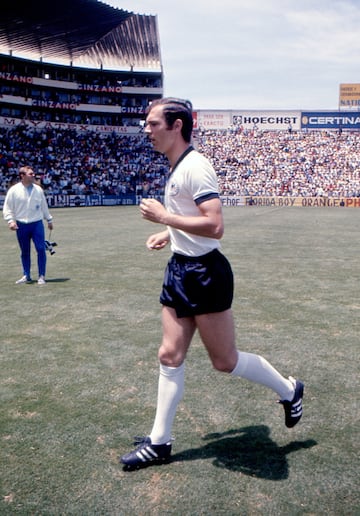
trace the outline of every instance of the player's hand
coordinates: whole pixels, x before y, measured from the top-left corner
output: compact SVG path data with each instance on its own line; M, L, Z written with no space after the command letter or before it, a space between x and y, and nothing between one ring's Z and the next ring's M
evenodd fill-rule
M169 235L167 230L162 232L151 235L148 239L146 243L147 248L150 250L159 250L163 249L168 243L169 241Z
M167 210L160 202L152 198L142 199L140 206L140 211L143 218L152 222L166 224L166 220Z

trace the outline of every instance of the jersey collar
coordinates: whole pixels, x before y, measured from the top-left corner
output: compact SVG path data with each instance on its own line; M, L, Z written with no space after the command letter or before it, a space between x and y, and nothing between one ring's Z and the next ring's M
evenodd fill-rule
M190 152L194 150L194 148L191 144L180 156L176 162L174 166L170 171L170 175L174 172L176 168L180 163Z

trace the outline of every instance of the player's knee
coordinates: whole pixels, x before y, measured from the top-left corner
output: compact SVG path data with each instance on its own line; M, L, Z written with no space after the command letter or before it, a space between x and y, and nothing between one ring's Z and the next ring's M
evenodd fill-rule
M226 357L214 357L216 358L211 358L212 365L214 369L220 372L227 373L231 373L236 365L233 360L230 360Z
M179 350L174 349L170 349L163 346L161 346L158 353L158 357L160 362L164 365L170 367L179 367L183 362L185 357L183 355Z

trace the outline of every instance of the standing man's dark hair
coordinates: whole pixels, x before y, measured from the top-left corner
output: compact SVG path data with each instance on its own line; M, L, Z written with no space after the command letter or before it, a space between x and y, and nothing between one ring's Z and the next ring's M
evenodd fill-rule
M151 109L159 105L163 106L163 113L167 124L170 130L172 128L175 121L179 119L183 122L182 131L182 135L185 142L190 143L193 129L193 124L192 103L188 100L184 100L172 97L166 97L164 98L154 100L148 108L146 112L148 114Z

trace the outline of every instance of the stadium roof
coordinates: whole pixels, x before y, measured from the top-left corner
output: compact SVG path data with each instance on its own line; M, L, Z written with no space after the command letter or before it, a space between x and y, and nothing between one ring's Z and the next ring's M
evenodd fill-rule
M93 68L101 68L110 70L143 69L147 70L152 69L161 70L161 59L156 16L136 14L112 7L97 0L61 0L61 2L48 0L8 0L1 6L0 23L0 53L36 61Z

